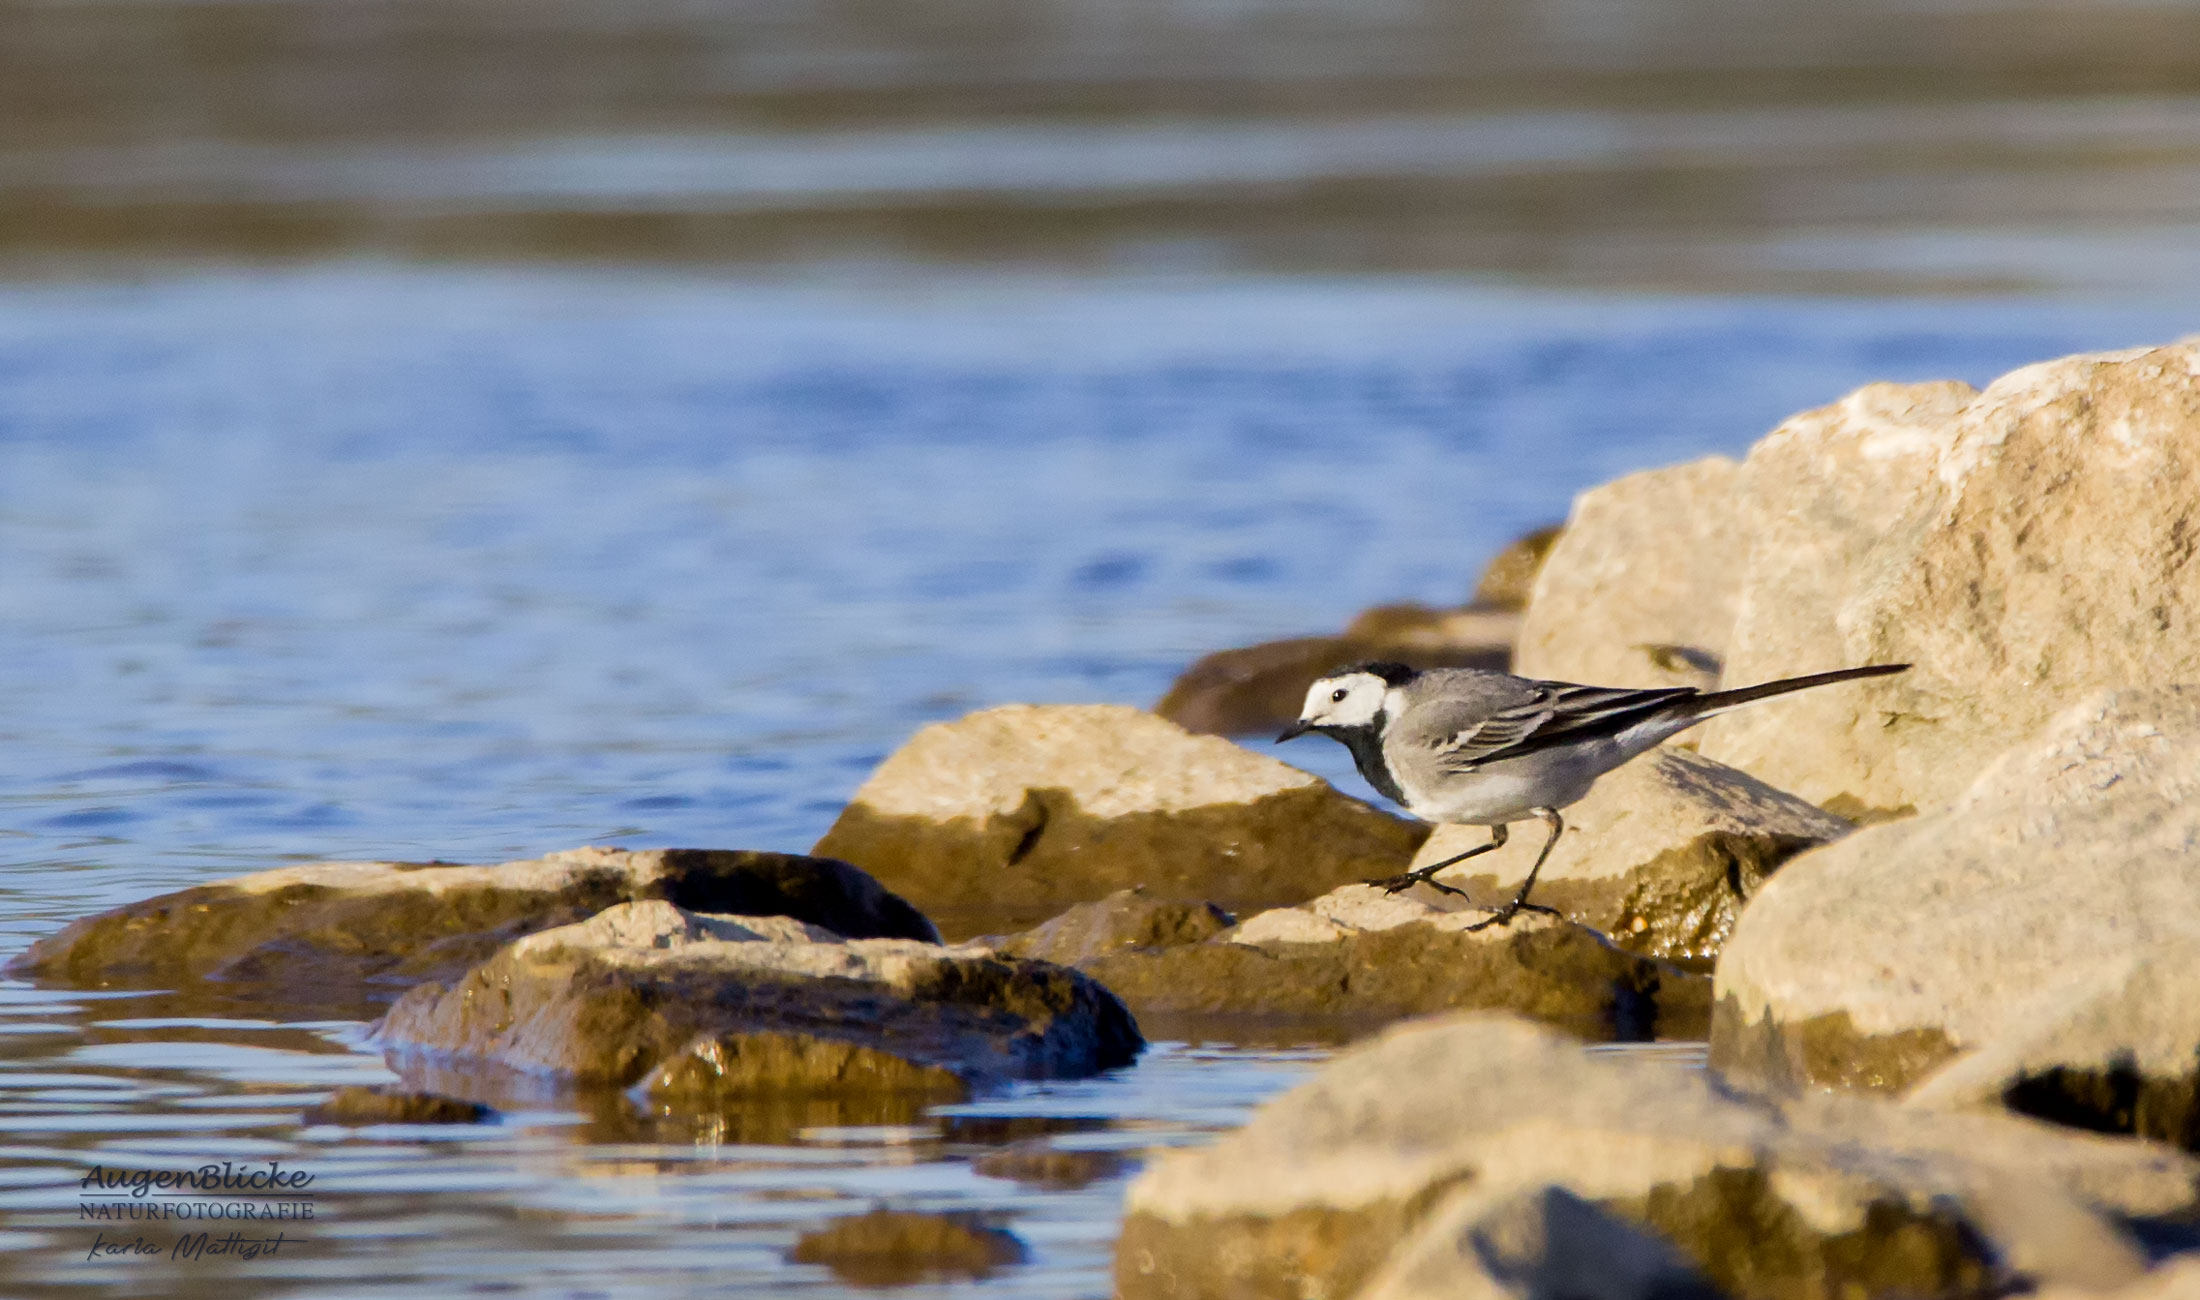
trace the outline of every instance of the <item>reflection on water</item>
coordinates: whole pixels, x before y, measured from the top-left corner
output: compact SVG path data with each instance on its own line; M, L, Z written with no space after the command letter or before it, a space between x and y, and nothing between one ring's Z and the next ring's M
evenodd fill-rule
M231 1296L312 1293L447 1296L471 1289L622 1296L837 1291L832 1269L782 1261L801 1232L878 1203L909 1211L979 1211L1008 1226L1030 1255L1012 1270L1015 1295L1103 1295L1117 1198L1140 1153L1236 1123L1263 1097L1303 1076L1314 1053L1158 1044L1136 1070L1088 1083L1029 1086L981 1103L926 1110L827 1106L777 1112L766 1122L665 1133L562 1108L515 1109L496 1125L300 1127L300 1111L334 1086L389 1080L378 1056L361 1047L358 1024L138 1017L135 996L46 993L18 985L0 987L0 1211L6 1215L0 1284L10 1296L103 1292ZM266 1225L194 1218L151 1222L86 1217L122 1200L87 1195L81 1183L88 1170L179 1170L222 1161L311 1172L310 1217ZM977 1173L972 1162L995 1150L1033 1145L1132 1155L1118 1170L1081 1185L1024 1183ZM284 1232L286 1243L260 1259L178 1262L167 1255L179 1232ZM160 1258L85 1259L100 1237L158 1242Z
M506 860L587 842L805 849L868 770L917 725L1009 699L1151 702L1192 656L1219 645L1329 628L1378 600L1454 601L1508 537L1562 514L1573 491L1634 467L1742 447L1783 415L1875 378L1986 378L2029 359L2181 333L2179 313L2145 308L1572 298L1361 282L894 279L867 289L714 278L350 268L295 274L222 273L0 290L0 954L94 909L304 857ZM1144 1151L1201 1139L1303 1076L1334 1043L1308 1028L1149 1023L1156 1047L1132 1070L935 1109L883 1102L758 1108L715 1125L651 1123L620 1098L502 1084L503 1123L439 1128L300 1127L300 1112L335 1088L395 1077L362 1036L374 1006L258 1003L243 994L44 990L0 987L0 1293L289 1295L846 1293L827 1265L784 1262L801 1234L871 1207L980 1213L1015 1234L1030 1256L979 1281L926 1284L918 1293L1103 1296L1123 1184ZM84 1171L273 1160L316 1173L313 1221L294 1248L255 1260L85 1259L101 1224L80 1216ZM1122 1153L1123 1164L1059 1178L1072 1152ZM1340 752L1294 754L1359 792Z

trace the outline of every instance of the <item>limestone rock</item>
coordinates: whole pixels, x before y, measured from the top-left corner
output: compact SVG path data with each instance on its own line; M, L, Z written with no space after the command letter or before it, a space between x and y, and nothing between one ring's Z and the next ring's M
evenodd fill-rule
M397 1001L375 1030L397 1052L426 1052L597 1085L629 1086L658 1113L705 1113L755 1097L801 1092L916 1091L954 1096L1004 1080L1078 1077L1129 1063L1143 1044L1119 1000L1082 974L1044 962L1008 960L909 940L846 940L780 920L706 915L651 900L612 908L589 921L526 936L449 985L423 983Z
M1157 901L1215 902L1231 912L1300 901L1349 880L1396 873L1426 836L1426 829L1343 795L1317 778L1218 738L1195 736L1157 716L1119 706L1007 706L922 729L867 780L814 851L856 863L917 904L953 934L1033 925L1069 906L1139 884Z
M2012 1006L1994 1035L1927 1076L1905 1094L1907 1104L1942 1108L2005 1106L2037 1117L2097 1131L2134 1134L2200 1150L2200 941L2173 938L2148 944L2057 981Z
M1031 931L988 943L994 951L1007 956L1038 959L1071 966L1121 948L1162 948L1200 942L1233 925L1233 918L1212 903L1163 902L1146 897L1141 888L1123 889L1095 902L1077 904Z
M1937 1095L1974 1101L1987 1081L2007 1075L2011 1085L2060 1067L2070 1093L2106 1090L2099 1125L2177 1137L2189 1132L2200 1029L2184 972L2159 985L2200 939L2200 893L2192 883L2200 851L2200 686L2102 692L2068 709L2038 736L1999 757L1943 812L1867 829L1793 860L1766 884L1741 919L1720 960L1712 1055L1719 1067L1774 1084L1810 1083L1900 1089L1945 1066ZM2130 1087L2156 1090L2148 1104L2117 1121L2113 1092L2118 1060L2131 1066Z
M1301 908L1272 909L1205 943L1160 950L1125 950L1082 962L1079 967L1104 983L1138 1013L1345 1021L1362 1034L1400 1017L1445 1010L1506 1009L1562 1026L1586 1038L1630 1040L1699 1033L1708 1015L1709 979L1617 948L1590 930L1538 916L1522 916L1509 927L1467 930L1485 917L1477 911L1445 912L1426 904L1355 884Z
M662 899L700 911L793 916L849 937L937 940L931 922L864 873L841 862L760 851L581 849L495 866L374 862L324 863L276 869L186 889L80 919L10 962L9 973L92 983L150 984L202 978L259 984L275 995L342 986L402 986L463 971L522 934L576 922L625 901Z
M1516 649L1513 670L1525 676L1611 686L1706 686L1716 680L1733 624L1749 546L1739 464L1722 456L1634 474L1582 493L1535 581Z
M1688 751L1666 745L1606 775L1582 801L1563 811L1568 826L1538 878L1533 898L1633 950L1668 959L1707 961L1717 956L1742 906L1765 878L1796 852L1837 839L1853 829L1851 824L1732 768ZM1448 868L1442 879L1490 906L1511 896L1540 851L1546 832L1538 822L1515 826L1506 847ZM1412 866L1438 862L1489 840L1487 828L1444 825L1422 846Z
M823 1264L844 1281L866 1287L904 1286L922 1282L985 1278L1005 1266L1025 1262L1029 1253L1017 1237L976 1214L965 1212L931 1213L878 1209L862 1215L841 1218L826 1227L803 1235L789 1253L789 1262Z
M1721 717L1702 731L1701 750L1847 816L1944 807L1991 758L2091 690L2200 681L2200 571L2193 564L2200 523L2200 345L2076 356L2014 371L1979 393L1961 384L1871 385L1832 406L1791 418L1750 452L1736 497L1748 505L1749 558L1725 663L1729 685L1856 663L1911 662L1914 670L1900 677L1815 692Z
M1460 1189L1445 1196L1355 1299L1362 1300L1697 1300L1716 1300L1722 1293L1669 1243L1618 1215L1556 1186L1525 1190Z
M1864 1097L1810 1096L1779 1104L1731 1093L1705 1072L1618 1054L1593 1057L1559 1035L1506 1017L1462 1016L1412 1022L1333 1060L1312 1081L1264 1106L1245 1127L1202 1149L1162 1154L1130 1188L1115 1275L1123 1298L1352 1295L1372 1279L1403 1287L1417 1272L1421 1233L1458 1227L1439 1199L1462 1192L1490 1200L1554 1187L1663 1238L1716 1286L1738 1297L1831 1297L1858 1294L1963 1295L2033 1283L2115 1286L2139 1276L2146 1258L2122 1222L2188 1213L2195 1199L2194 1163L2168 1148L2064 1131L2013 1116L1923 1112ZM1470 1222L1490 1210L1449 1207Z

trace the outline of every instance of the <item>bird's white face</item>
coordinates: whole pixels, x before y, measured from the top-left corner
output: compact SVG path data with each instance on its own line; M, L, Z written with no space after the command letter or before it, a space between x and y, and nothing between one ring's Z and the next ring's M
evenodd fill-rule
M1310 687L1299 721L1303 729L1322 727L1358 727L1370 724L1383 709L1389 687L1381 677L1369 672L1350 672L1320 679Z

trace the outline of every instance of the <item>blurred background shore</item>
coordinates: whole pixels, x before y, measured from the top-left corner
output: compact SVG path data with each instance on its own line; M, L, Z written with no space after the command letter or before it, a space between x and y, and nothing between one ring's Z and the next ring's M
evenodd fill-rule
M915 260L1106 269L1466 272L1571 284L1751 291L2129 291L2200 279L2200 13L2187 4L1873 0L1803 8L1720 0L1112 0L1097 2L755 0L5 0L0 3L0 268L21 276L144 257L596 259L743 263Z

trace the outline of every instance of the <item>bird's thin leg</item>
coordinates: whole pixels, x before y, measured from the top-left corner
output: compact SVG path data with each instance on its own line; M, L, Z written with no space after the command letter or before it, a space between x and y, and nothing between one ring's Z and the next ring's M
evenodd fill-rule
M1546 822L1551 830L1546 842L1522 884L1511 900L1500 908L1494 909L1489 919L1466 928L1470 931L1479 930L1490 926L1508 924L1521 911L1533 911L1558 917L1563 915L1554 909L1526 902L1539 871L1564 830L1564 823L1557 810L1545 807L1529 810Z
M1434 880L1435 873L1454 864L1503 847L1509 838L1506 825L1499 824L1491 827L1491 841L1431 865L1397 876L1363 882L1384 888L1386 893L1397 893L1417 883L1425 883L1438 890L1464 898L1466 894L1461 890Z

